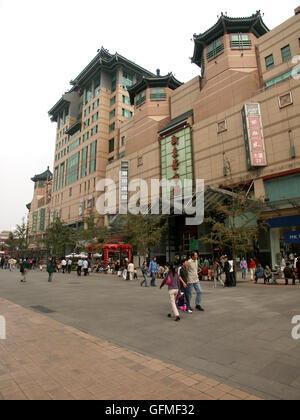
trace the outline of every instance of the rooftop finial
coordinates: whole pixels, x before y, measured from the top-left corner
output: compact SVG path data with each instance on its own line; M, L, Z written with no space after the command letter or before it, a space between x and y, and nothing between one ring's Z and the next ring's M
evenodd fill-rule
M159 76L161 75L160 69L158 69L156 70L157 76Z

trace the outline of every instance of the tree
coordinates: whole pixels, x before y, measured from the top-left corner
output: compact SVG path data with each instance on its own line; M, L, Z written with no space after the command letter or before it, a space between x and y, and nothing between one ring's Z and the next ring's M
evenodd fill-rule
M90 245L94 246L94 251L100 252L105 242L108 235L108 228L104 226L101 226L100 221L100 217L94 216L96 215L91 214L84 219L84 225L85 226L74 232L74 236L76 244L75 249L81 251L86 251L86 246Z
M61 222L61 220L57 217L54 222L46 231L45 237L44 239L44 243L49 253L53 256L60 257L65 255L67 245L74 245L75 242L73 234L72 229Z
M210 233L200 238L205 242L210 244L214 247L219 247L224 250L235 259L245 255L254 251L255 245L261 230L266 229L266 223L262 217L263 205L260 201L253 200L248 198L245 190L241 186L233 188L225 193L226 197L225 201L221 202L214 198L210 198L206 202L213 211L205 218L205 222L210 226Z
M29 243L28 238L28 231L27 226L25 223L24 218L21 225L17 225L16 228L14 235L16 242L16 249L23 255L24 253L28 248Z
M160 243L162 237L166 231L168 226L168 222L165 216L161 216L147 215L141 214L135 215L128 213L127 215L121 216L121 228L123 236L127 239L129 243L137 248L137 256L149 256L151 247L155 246Z
M9 251L15 251L17 247L17 240L12 232L10 232L9 235L8 239L6 241L6 245L4 245L3 249L7 249Z

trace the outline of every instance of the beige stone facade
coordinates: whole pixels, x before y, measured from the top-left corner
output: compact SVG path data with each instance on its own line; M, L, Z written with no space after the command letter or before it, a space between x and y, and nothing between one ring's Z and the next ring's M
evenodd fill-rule
M161 141L187 128L191 129L193 179L204 179L206 185L223 188L246 181L253 197L266 201L266 217L270 219L299 216L300 184L300 78L293 58L300 55L300 13L296 10L294 16L270 32L265 25L259 12L248 18L232 18L222 15L216 25L203 34L194 36L195 47L193 63L199 66L199 76L184 84L177 81L172 74L165 76L155 75L118 55L112 56L103 48L97 56L72 83L73 87L49 112L52 120L58 123L51 204L50 219L59 214L66 223L75 226L80 225L87 214L94 211L97 199L100 193L96 191L97 182L104 178L111 178L117 185L117 205L119 198L119 181L121 162L129 165L129 180L140 178L146 181L149 187L153 178L161 179L163 171ZM245 144L245 132L241 111L246 104L259 104L264 138L266 165L250 167ZM270 229L270 237L261 249L274 264L282 248L282 230L278 233ZM297 219L291 220L290 230L299 228ZM271 246L269 239L276 236L278 244ZM91 153L92 144L97 141L96 153ZM84 163L84 150L88 146L87 161ZM179 251L177 245L173 244L172 253ZM285 185L289 185L288 194L284 194ZM73 157L75 166L68 167ZM78 163L74 156L78 152Z

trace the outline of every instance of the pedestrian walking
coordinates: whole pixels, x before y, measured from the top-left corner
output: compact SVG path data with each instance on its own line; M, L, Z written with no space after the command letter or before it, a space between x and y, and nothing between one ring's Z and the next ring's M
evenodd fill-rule
M205 310L201 307L202 295L202 291L199 280L198 273L198 253L194 252L191 259L189 260L187 268L188 274L188 289L189 301L191 304L192 296L192 292L194 288L196 292L196 310L203 312Z
M63 274L65 274L65 273L67 266L67 262L65 258L63 258L61 262L61 266Z
M53 274L56 270L56 263L53 258L48 258L47 265L48 278L48 282L52 282L53 278Z
M247 279L247 275L248 265L246 259L243 257L240 263L240 267L242 271L242 279L245 280Z
M141 286L142 288L145 283L145 287L148 287L147 276L148 278L149 268L146 261L145 261L142 266L141 269L144 280L141 282Z
M77 265L77 275L80 276L81 276L82 268L83 264L83 260L81 259L79 259Z
M231 267L230 266L229 259L226 255L224 265L224 271L226 278L225 283L225 287L232 287L231 280L230 271Z
M179 268L178 272L181 292L183 292L184 293L187 307L187 312L190 314L194 313L193 312L190 303L190 298L188 290L188 268L189 260L187 257L183 262L181 267Z
M83 266L84 276L87 276L88 274L89 263L88 262L86 258L83 262Z
M27 281L26 279L27 277L28 271L30 268L30 264L28 258L25 258L20 265L20 271L22 275L21 282L23 283Z
M224 281L223 283L221 276L222 274L222 267L219 261L216 259L214 263L214 268L213 266L214 272L214 277L213 275L214 281L214 288L217 288L217 282L220 282L223 288L225 287Z
M128 264L128 268L127 269L128 273L127 280L132 281L133 281L134 277L134 275L135 267L133 263L132 262Z
M171 311L172 311L168 316L170 319L174 314L175 320L176 322L180 321L180 318L178 309L176 305L176 299L178 295L180 292L180 283L178 274L175 269L174 265L171 265L170 268L169 272L165 277L160 287L161 290L166 284L168 286L169 296L171 307Z
M251 258L249 266L250 271L251 281L254 281L254 279L256 268L256 263L253 258Z
M72 266L73 262L69 257L67 264L68 274L71 274Z
M159 265L157 263L157 259L156 257L150 262L149 269L150 270L152 279L151 280L151 287L156 287L155 280L156 282L156 276L160 269Z

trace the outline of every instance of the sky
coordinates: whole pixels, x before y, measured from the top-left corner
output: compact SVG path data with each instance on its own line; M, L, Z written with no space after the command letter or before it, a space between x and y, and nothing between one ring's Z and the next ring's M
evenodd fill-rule
M48 111L70 87L69 82L77 76L81 71L97 54L97 50L103 46L111 53L117 52L139 65L155 73L159 67L162 75L172 72L179 81L186 82L200 74L199 68L189 61L193 54L193 34L202 33L214 25L222 12L232 17L250 16L258 10L264 13L264 22L271 30L292 16L296 7L300 5L300 0L286 0L282 3L266 0L243 1L239 0L214 0L207 2L196 0L128 0L101 1L97 0L0 0L0 85L1 89L0 112L1 131L0 138L0 194L1 198L0 213L0 231L13 229L27 215L26 204L31 202L33 195L33 183L31 179L34 175L44 172L48 165L53 172L56 125L49 120Z

